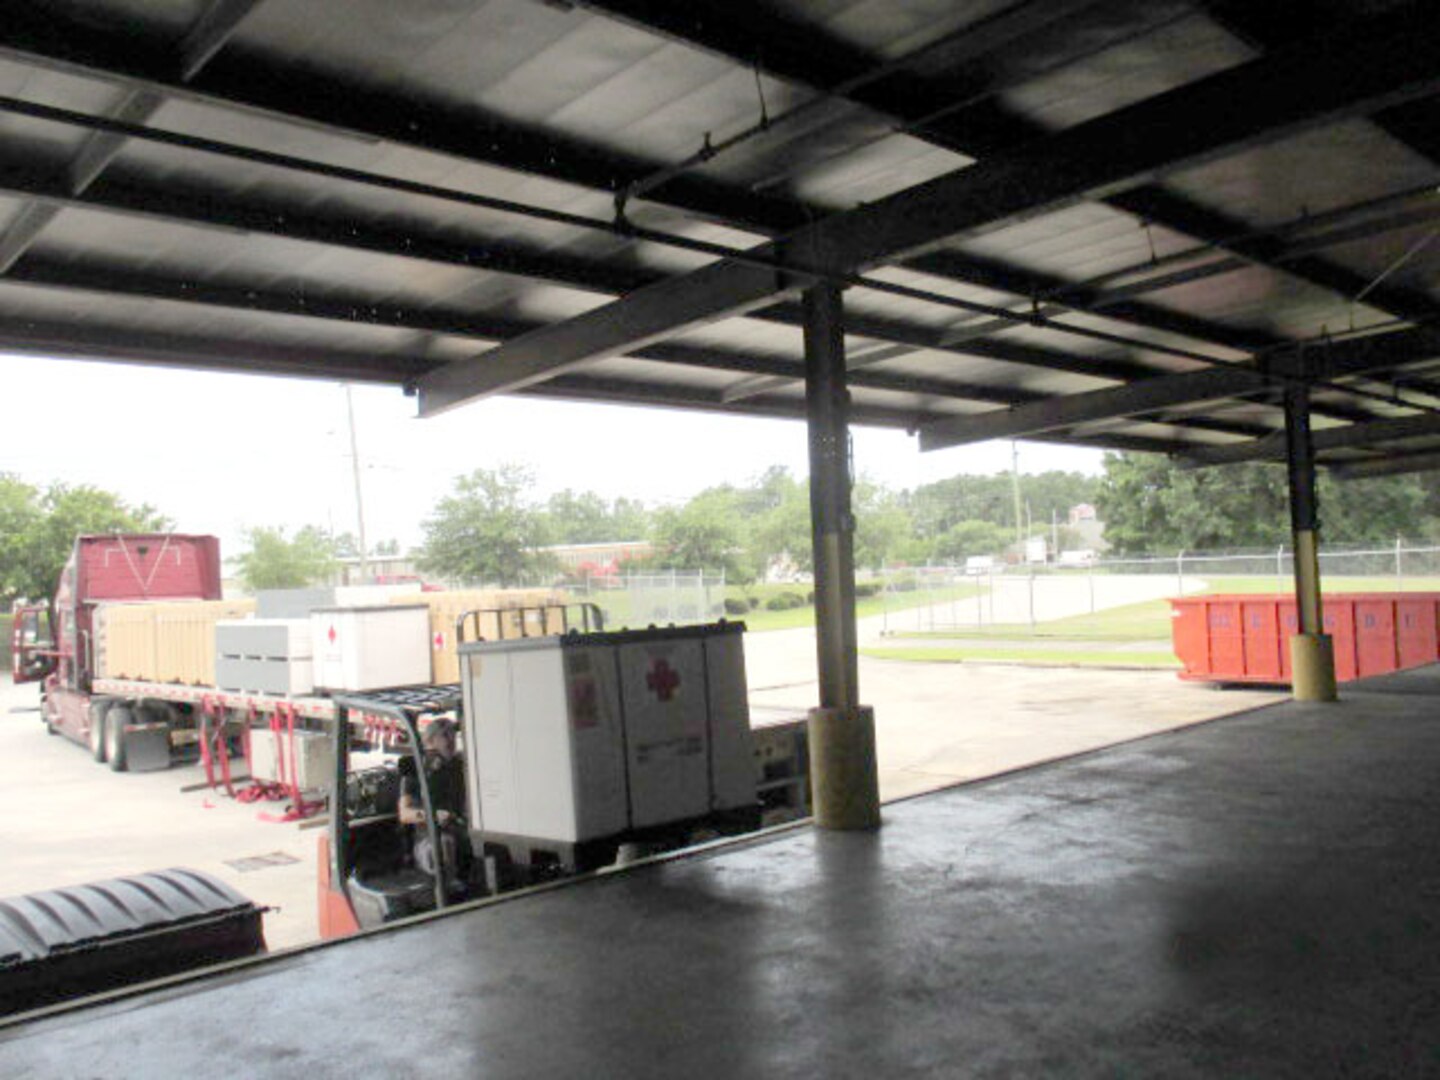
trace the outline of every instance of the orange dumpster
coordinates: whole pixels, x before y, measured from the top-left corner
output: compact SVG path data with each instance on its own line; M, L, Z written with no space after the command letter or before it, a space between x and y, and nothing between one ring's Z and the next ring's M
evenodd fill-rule
M1299 631L1294 597L1281 594L1231 595L1198 595L1171 599L1174 652L1183 665L1180 677L1187 680L1284 684L1290 683L1289 639ZM1337 681L1345 682L1440 661L1440 593L1328 593L1323 600L1324 631L1332 637Z

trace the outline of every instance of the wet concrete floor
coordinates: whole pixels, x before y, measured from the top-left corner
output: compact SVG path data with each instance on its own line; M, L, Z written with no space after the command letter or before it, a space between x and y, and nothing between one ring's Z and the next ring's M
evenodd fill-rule
M1281 704L892 804L879 833L821 834L808 828L507 900L165 991L0 1032L0 1076L181 1076L240 1061L251 1076L867 1076L1423 1076L1440 1069L1440 673L1433 668L1347 688L1341 705Z

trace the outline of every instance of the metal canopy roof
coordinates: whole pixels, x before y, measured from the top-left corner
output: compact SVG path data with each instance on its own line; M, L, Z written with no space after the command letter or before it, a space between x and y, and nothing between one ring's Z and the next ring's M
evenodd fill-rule
M804 415L800 291L819 280L843 283L854 421L919 431L922 448L1007 436L1175 453L1213 464L1276 455L1282 385L1311 380L1319 460L1357 475L1440 463L1440 25L1433 3L1372 0L1263 5L1234 0L686 0L50 0L0 0L0 350L387 383L418 392L422 413L505 392L790 417Z

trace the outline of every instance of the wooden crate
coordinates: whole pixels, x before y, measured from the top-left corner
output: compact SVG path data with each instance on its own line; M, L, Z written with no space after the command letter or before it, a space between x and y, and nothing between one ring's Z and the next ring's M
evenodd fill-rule
M105 677L211 686L215 681L215 621L245 617L255 611L254 599L108 604L98 607L95 626L97 674Z
M418 592L390 598L390 604L425 604L429 609L431 644L432 680L438 684L459 682L459 670L455 629L457 618L464 612L482 609L505 609L503 613L497 611L480 620L479 637L490 640L502 637L541 636L543 620L539 610L525 611L523 622L520 608L547 608L552 632L558 632L562 617L561 608L565 602L564 593L549 589L473 589L439 592ZM476 628L472 622L467 628L467 640L473 640Z

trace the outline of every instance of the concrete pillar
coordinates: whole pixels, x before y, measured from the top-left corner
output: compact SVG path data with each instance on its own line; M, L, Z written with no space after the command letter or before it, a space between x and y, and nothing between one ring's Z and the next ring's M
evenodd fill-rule
M873 712L859 704L853 549L854 522L850 506L851 479L842 297L839 287L822 283L803 293L815 607L820 704L809 716L809 735L814 816L817 826L834 829L870 829L880 824Z
M1323 631L1323 614L1318 556L1319 544L1318 506L1315 489L1316 470L1310 425L1308 385L1296 382L1287 386L1285 394L1288 481L1291 522L1294 546L1294 574L1299 633L1290 640L1293 697L1302 701L1335 701L1337 697L1332 641Z

